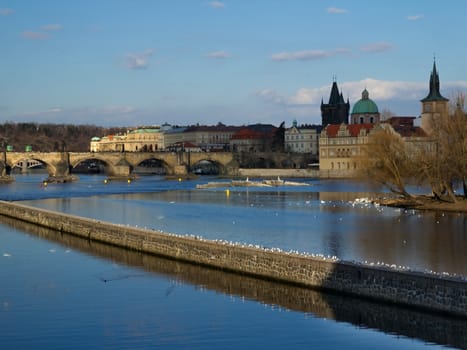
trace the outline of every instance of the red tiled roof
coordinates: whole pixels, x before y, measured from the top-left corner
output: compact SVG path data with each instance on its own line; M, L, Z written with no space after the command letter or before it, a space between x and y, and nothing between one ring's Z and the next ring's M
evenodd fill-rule
M344 125L344 127L346 127L349 132L351 137L357 137L362 129L365 129L367 134L374 126L374 124L364 123L362 124L354 124ZM337 137L338 132L342 124L331 124L326 127L326 133L328 137Z
M425 131L420 127L394 127L394 130L398 133L403 137L427 137L427 135Z
M193 132L197 131L210 132L235 132L241 128L237 126L227 126L223 125L209 126L204 125L198 126L199 125L195 126L191 126L187 128L184 132Z
M406 125L414 126L414 121L416 118L417 117L401 116L394 116L384 121L386 122L393 126L397 126Z
M337 135L338 129L339 131L340 125L338 124L331 124L327 126L325 130L328 137L336 137Z
M235 140L244 139L267 139L272 138L274 133L269 131L270 132L263 132L255 130L246 127L232 135L231 139Z

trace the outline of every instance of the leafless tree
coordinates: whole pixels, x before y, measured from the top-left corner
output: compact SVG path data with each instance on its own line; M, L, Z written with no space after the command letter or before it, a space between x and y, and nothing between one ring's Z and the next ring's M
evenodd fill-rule
M463 92L458 92L449 108L450 112L448 116L441 116L432 120L432 132L430 136L434 141L436 149L423 160L423 165L422 170L426 166L425 176L432 185L433 192L436 198L442 199L446 197L452 201L456 201L456 197L453 188L454 184L461 182L463 186L464 197L467 198L467 116L464 105L466 96ZM432 170L430 174L428 170Z
M381 125L378 129L374 130L369 137L369 142L358 159L359 167L361 175L382 184L392 192L407 198L413 197L406 189L406 179L411 176L411 163L402 137L398 134L388 125Z

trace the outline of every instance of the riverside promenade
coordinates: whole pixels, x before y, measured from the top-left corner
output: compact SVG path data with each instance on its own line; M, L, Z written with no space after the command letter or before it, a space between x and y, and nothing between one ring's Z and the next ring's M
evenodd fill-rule
M391 304L403 305L432 312L440 312L467 319L467 281L465 276L454 276L433 274L410 271L393 266L373 266L341 261L337 259L298 253L237 244L231 242L206 240L191 236L183 236L114 224L86 218L44 210L9 202L0 202L0 215L16 219L90 240L199 265L273 281L301 286L317 290L323 290L352 295Z

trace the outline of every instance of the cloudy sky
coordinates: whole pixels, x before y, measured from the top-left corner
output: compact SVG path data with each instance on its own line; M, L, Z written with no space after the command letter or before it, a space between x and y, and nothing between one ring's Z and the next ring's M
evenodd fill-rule
M365 87L381 110L387 109L399 115L420 115L420 98L426 97L434 54L440 76L442 94L449 98L459 91L467 91L467 54L465 18L467 1L401 0L382 1L354 0L327 1L323 0L97 0L0 0L0 122L12 121L21 122L91 124L106 126L156 125L166 122L173 124L228 124L271 123L277 125L284 120L289 127L295 118L300 123L321 123L319 104L328 100L333 78L352 106L360 97Z

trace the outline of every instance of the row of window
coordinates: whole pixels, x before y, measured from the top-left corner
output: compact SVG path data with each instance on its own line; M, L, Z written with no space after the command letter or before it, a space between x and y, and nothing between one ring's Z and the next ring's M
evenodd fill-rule
M305 140L305 135L287 135L285 136L286 140ZM313 136L316 136L317 139L317 135L311 135L310 135L309 139L311 140L315 139L314 138Z
M357 168L356 162L348 162L336 162L336 164L333 163L335 162L331 162L331 168L332 170L339 169L350 169L351 167L352 166L354 170L355 169Z
M354 138L347 137L345 138L328 138L320 139L320 144L340 145L355 144L361 144L366 143L366 138L360 138L362 137Z
M358 153L358 148L340 148L336 149L328 149L330 150L322 149L321 152L321 156L324 157L328 156L329 157L336 157L338 158L356 156Z

